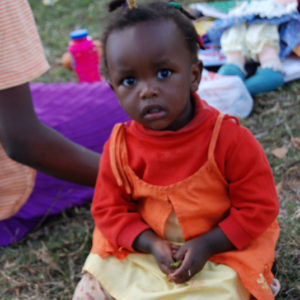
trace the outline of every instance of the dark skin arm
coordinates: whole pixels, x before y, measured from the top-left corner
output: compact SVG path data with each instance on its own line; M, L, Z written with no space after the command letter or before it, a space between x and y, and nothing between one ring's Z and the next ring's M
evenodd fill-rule
M96 180L98 169L100 155L99 154L74 143L52 129L40 122L34 110L29 85L30 84L26 83L18 86L0 91L0 140L9 157L21 163L58 178L83 185L94 186Z
M220 228L218 227L202 235L188 241L180 247L172 244L169 242L160 238L151 230L147 230L141 233L136 239L132 247L137 251L153 254L161 270L168 275L168 279L177 283L183 283L189 280L192 276L201 271L204 265L211 256L218 253L229 251L235 249L234 245L229 240ZM177 268L170 266L176 261L181 261L180 266Z

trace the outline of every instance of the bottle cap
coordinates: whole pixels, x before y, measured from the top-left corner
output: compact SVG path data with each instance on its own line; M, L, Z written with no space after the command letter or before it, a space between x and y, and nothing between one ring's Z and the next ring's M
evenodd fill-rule
M81 39L87 36L88 36L88 30L86 29L81 29L73 31L70 34L70 38L73 40Z

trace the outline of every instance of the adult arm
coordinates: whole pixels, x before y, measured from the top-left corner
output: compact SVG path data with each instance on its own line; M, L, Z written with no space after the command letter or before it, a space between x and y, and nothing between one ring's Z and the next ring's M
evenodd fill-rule
M55 131L40 122L34 111L28 82L44 73L49 67L44 54L42 44L34 20L32 12L26 0L14 1L0 1L1 54L0 60L0 140L9 157L17 161L59 178L85 185L93 186L96 180L98 167L99 155L68 140Z
M9 157L19 162L30 166L36 169L61 179L85 185L94 186L96 180L98 169L100 155L99 154L74 143L67 139L57 132L40 122L34 110L29 86L28 82L20 85L6 89L0 90L0 139Z

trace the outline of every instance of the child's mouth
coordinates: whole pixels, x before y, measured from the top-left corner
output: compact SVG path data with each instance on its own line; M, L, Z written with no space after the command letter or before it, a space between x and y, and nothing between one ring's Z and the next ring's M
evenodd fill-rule
M163 118L166 114L166 111L161 107L156 105L154 106L148 106L145 108L144 108L142 113L143 117L144 118L151 121Z

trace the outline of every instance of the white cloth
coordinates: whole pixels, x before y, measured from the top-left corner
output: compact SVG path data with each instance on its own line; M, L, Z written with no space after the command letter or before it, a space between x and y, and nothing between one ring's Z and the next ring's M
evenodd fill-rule
M280 17L286 14L289 14L297 11L297 2L298 1L294 0L286 5L283 5L273 0L254 0L250 2L243 2L239 5L230 11L228 15L231 17L239 17L249 15L257 15L263 18L267 18Z

